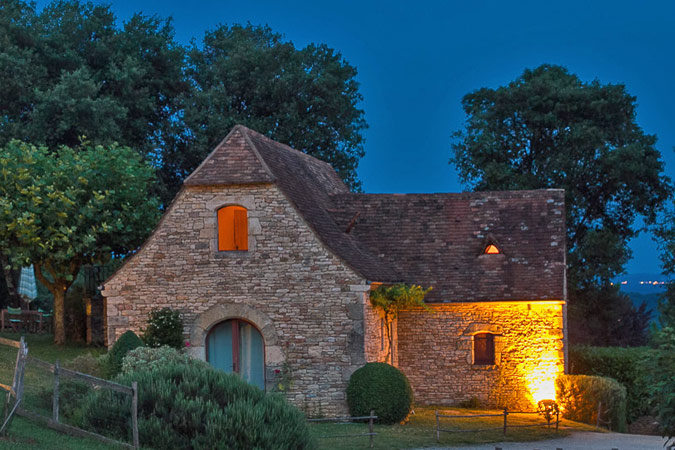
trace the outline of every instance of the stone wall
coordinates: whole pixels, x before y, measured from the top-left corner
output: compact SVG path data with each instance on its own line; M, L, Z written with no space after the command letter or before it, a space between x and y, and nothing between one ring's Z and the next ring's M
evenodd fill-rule
M532 410L537 401L554 396L554 379L564 371L563 330L564 302L503 302L432 304L433 313L420 310L404 312L400 315L398 331L399 367L409 377L415 393L415 402L419 404L455 405L476 396L484 406L505 406L510 409ZM495 365L487 366L473 365L473 335L481 332L495 333Z
M365 357L367 362L389 362L389 341L386 332L383 313L372 307L367 297L365 302L364 325L365 331L364 335ZM393 355L393 365L398 366L397 350L396 345L397 343L396 322L392 325L394 350Z
M253 323L262 333L265 343L266 385L274 386L278 371L286 361L291 371L293 384L288 391L289 399L312 415L341 415L346 413L345 389L351 372L365 363L364 336L365 293L370 286L322 245L313 232L274 185L221 187L189 187L181 191L153 234L138 253L107 282L103 293L107 299L107 342L110 346L125 330L142 331L151 309L169 307L180 310L186 326L185 332L193 356L205 358L205 339L211 327L228 318L243 318ZM216 210L225 205L241 205L248 209L249 251L218 252L216 245Z

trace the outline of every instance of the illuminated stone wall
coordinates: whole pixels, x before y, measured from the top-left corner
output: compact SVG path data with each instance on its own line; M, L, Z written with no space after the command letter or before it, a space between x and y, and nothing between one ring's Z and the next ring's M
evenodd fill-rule
M564 371L564 306L562 302L486 302L472 303L433 304L434 314L419 310L402 313L399 318L398 334L399 368L410 378L417 404L455 405L476 396L484 406L505 406L512 410L532 410L537 400L554 397L554 382L556 375ZM473 335L480 332L495 333L495 365L487 366L474 365L472 359Z

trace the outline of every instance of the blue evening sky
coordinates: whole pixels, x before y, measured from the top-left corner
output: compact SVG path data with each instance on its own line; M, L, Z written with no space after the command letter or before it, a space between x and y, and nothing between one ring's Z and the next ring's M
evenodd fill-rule
M529 68L545 63L562 64L588 82L596 78L604 83L624 83L638 102L638 122L646 132L659 136L658 146L667 162L666 172L672 177L675 173L675 131L669 118L675 117L673 44L675 40L675 1L575 1L555 2L529 1L342 1L217 1L137 0L98 2L111 4L119 19L125 20L134 12L173 17L178 41L187 44L193 37L200 41L204 32L220 23L240 23L267 24L300 48L311 42L324 43L341 52L344 58L357 68L366 119L370 127L366 132L366 155L360 164L358 172L366 192L450 192L462 190L453 167L449 165L451 133L464 125L461 97L474 89L504 85ZM659 272L656 248L647 235L633 242L634 259L627 266L628 273Z

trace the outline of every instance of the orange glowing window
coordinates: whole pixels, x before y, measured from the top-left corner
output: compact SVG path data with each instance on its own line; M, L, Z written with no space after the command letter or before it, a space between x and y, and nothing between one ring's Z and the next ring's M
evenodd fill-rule
M473 357L474 365L494 365L495 361L494 335L489 333L480 333L475 335L474 336L474 348L473 346L474 353Z
M217 216L218 226L218 251L248 251L248 237L247 210L239 206L228 206L218 210Z
M499 254L501 253L497 246L493 244L491 244L487 246L484 251L484 254Z

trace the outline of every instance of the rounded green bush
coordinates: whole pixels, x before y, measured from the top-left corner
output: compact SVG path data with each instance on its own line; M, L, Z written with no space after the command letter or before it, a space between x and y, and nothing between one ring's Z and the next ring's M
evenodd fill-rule
M136 348L143 346L143 342L134 332L129 330L124 333L120 337L115 343L107 355L107 359L108 375L111 377L116 375L121 371L123 359L127 354L130 351Z
M369 415L371 410L375 411L378 423L390 424L397 423L406 418L412 408L413 394L408 378L398 369L388 364L382 363L369 363L355 371L351 376L347 390L347 399L351 416L357 417Z
M140 443L144 447L163 449L280 449L310 449L317 448L302 413L280 396L266 393L258 388L243 381L239 376L222 372L201 361L188 360L181 362L172 362L146 370L141 369L121 374L115 378L116 382L127 385L134 381L138 381L138 422ZM123 440L129 439L128 422L119 419L129 416L130 400L128 396L112 396L104 390L90 394L83 407L85 428Z

